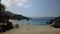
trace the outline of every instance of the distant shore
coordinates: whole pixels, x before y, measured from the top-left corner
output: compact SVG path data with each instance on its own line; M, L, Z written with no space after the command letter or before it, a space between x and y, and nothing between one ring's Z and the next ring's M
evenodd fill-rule
M60 29L58 29L48 26L32 26L20 24L19 27L20 28L15 28L9 31L2 33L0 34L60 34Z

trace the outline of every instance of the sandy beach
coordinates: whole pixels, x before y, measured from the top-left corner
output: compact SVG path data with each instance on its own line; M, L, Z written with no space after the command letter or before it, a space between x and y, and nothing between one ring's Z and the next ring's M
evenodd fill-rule
M60 34L60 29L55 28L48 26L35 26L23 25L19 25L19 28L15 29L17 28L15 28L9 31L2 33L0 34Z

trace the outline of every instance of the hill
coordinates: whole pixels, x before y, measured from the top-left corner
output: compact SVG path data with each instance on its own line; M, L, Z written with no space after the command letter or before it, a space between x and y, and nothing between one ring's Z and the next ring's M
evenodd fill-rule
M7 11L6 10L7 15L8 13L9 19L14 19L18 20L25 19L29 20L30 18L22 15L11 13L13 12Z

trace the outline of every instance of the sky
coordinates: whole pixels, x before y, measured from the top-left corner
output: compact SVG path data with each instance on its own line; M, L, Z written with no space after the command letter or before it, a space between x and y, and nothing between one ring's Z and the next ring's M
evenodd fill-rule
M6 10L7 10L11 12L16 14L20 14L28 17L55 17L60 16L60 0L1 0L1 3L6 6Z

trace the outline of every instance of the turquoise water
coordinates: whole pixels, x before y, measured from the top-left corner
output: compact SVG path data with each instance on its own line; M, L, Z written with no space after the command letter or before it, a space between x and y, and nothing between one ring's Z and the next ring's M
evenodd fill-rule
M48 22L52 19L55 19L52 17L42 17L38 18L34 18L29 21L25 20L18 20L20 21L16 20L14 21L17 22L19 24L31 25L48 25L47 22Z

